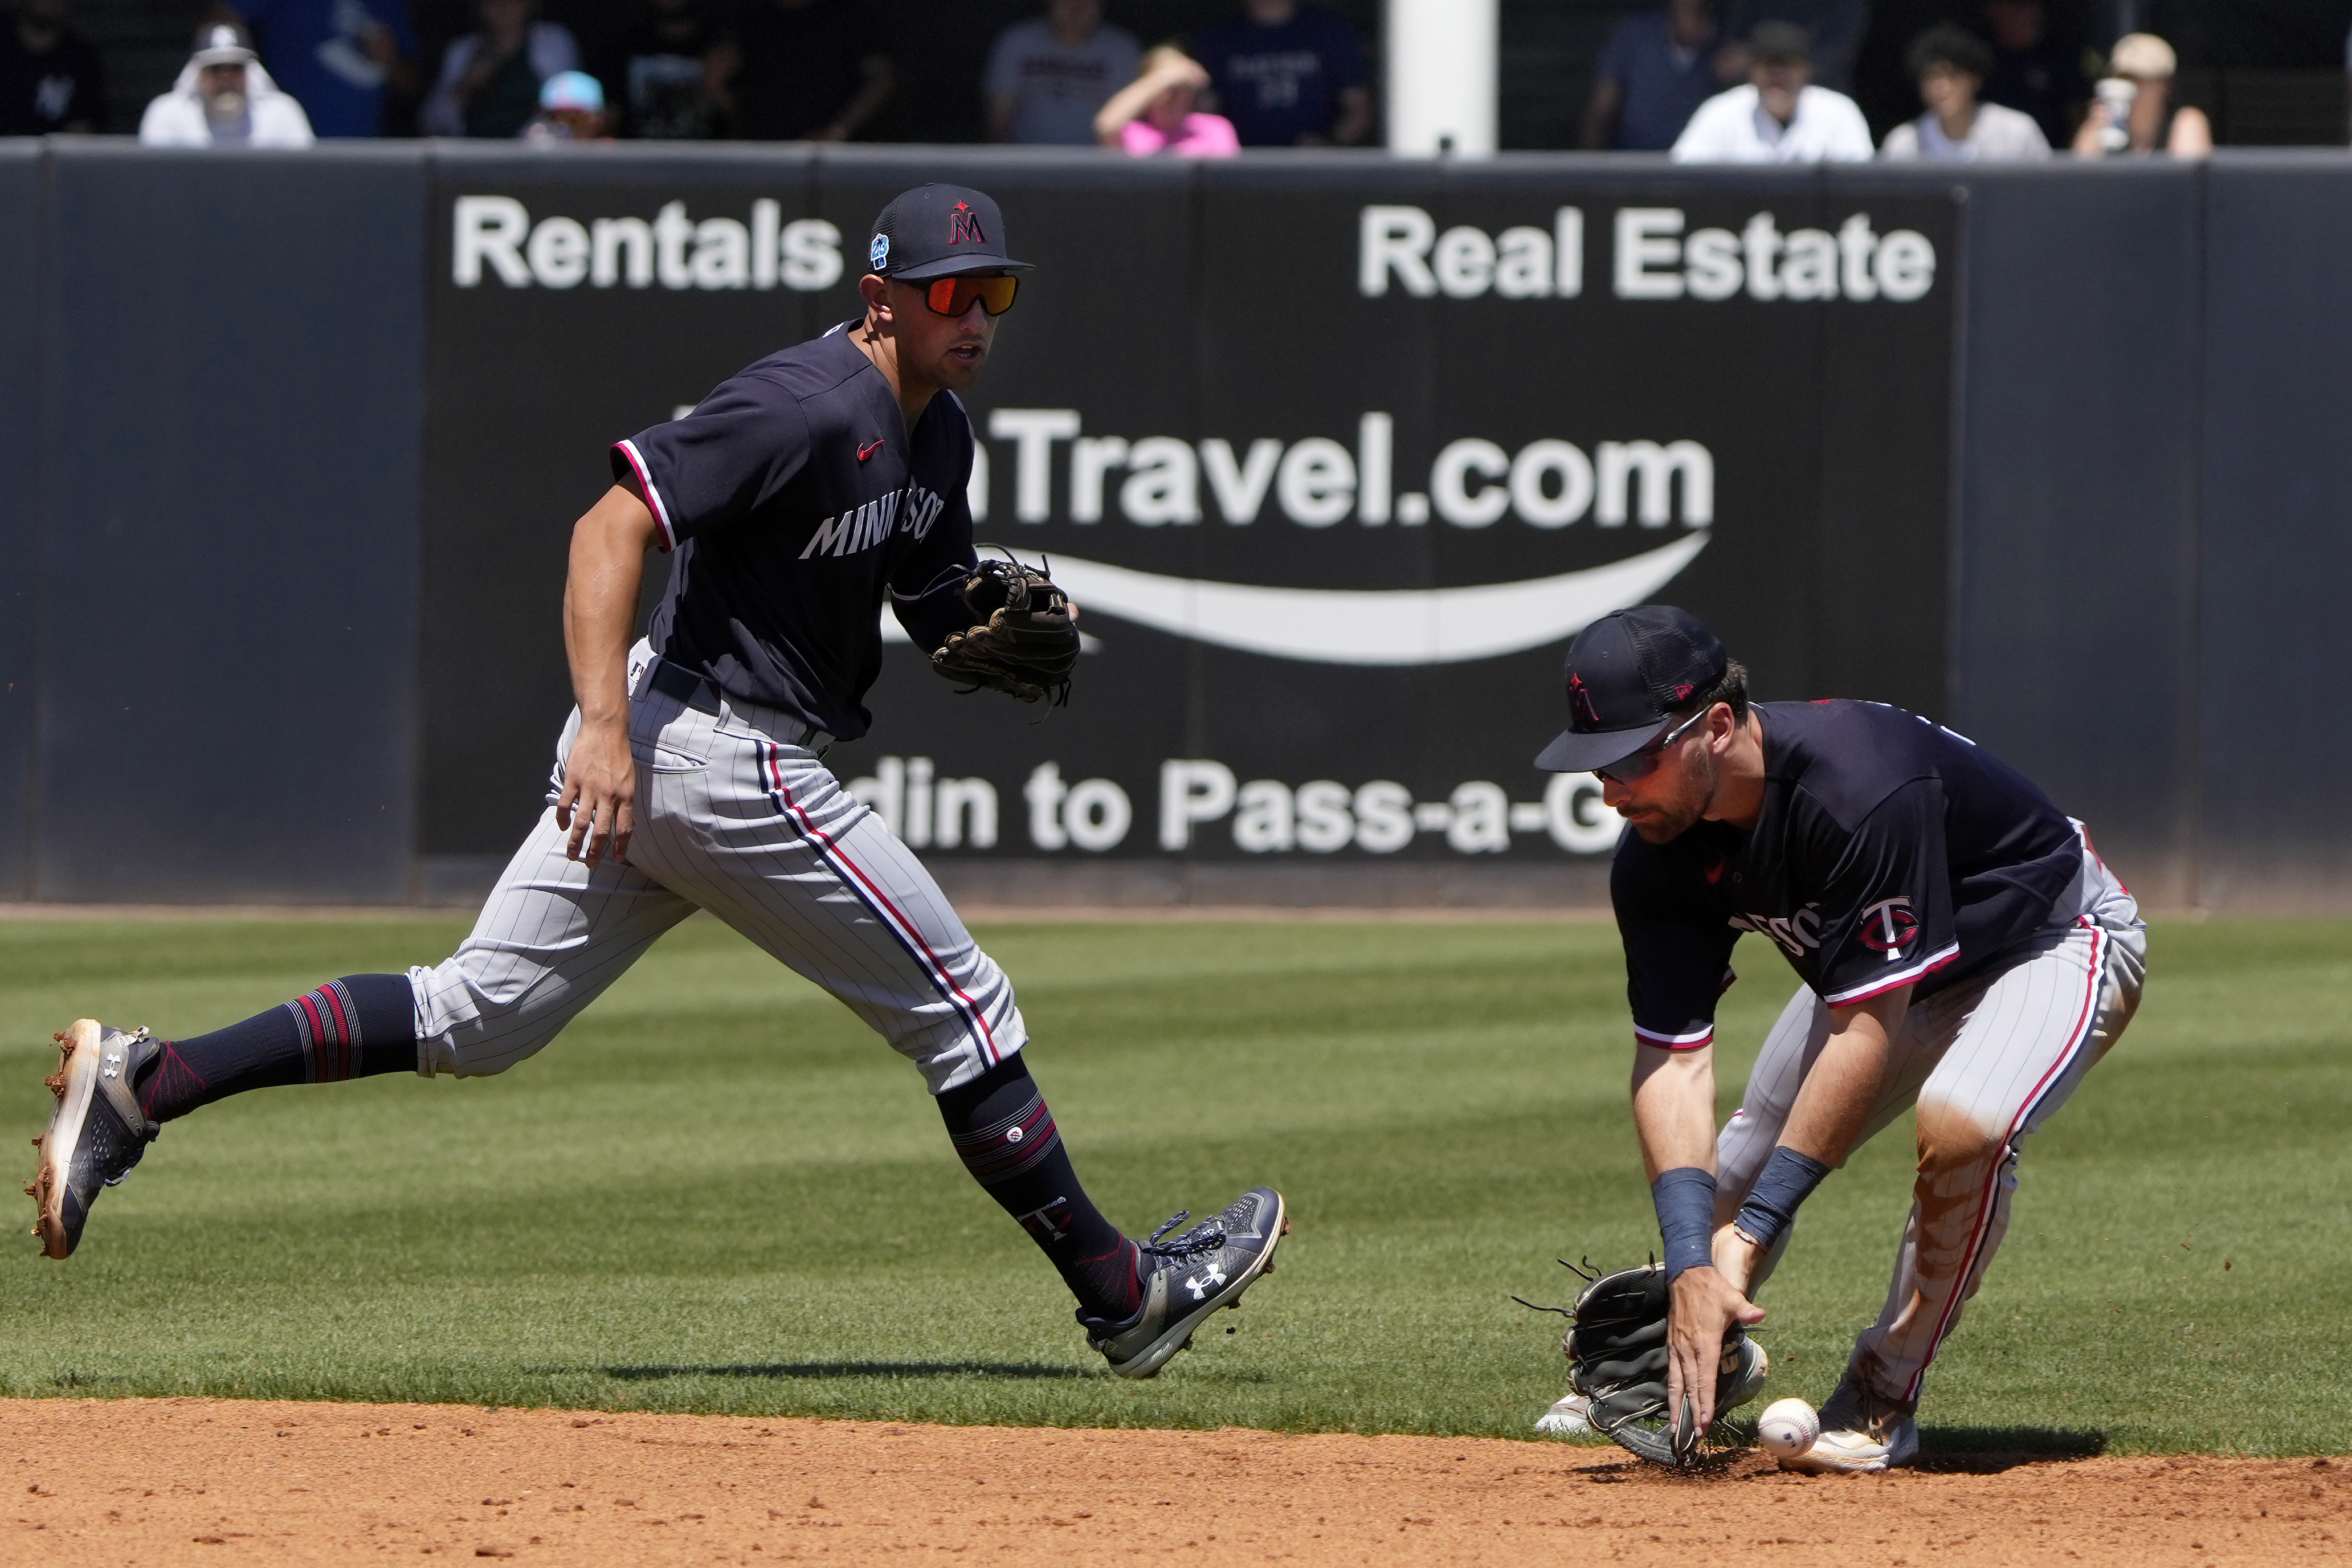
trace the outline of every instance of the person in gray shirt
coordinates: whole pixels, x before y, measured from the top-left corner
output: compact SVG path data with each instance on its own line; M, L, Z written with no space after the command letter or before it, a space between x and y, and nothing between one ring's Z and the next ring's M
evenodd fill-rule
M1880 151L1881 159L1973 161L2047 160L2052 152L2035 119L2018 110L1979 100L1978 95L1993 61L1990 45L1955 25L1942 24L1929 29L1913 42L1906 58L1927 112L1890 131Z
M1102 23L1100 0L1052 0L1046 15L1010 26L996 39L983 78L989 140L1028 144L1095 144L1094 116L1109 97L1135 76L1141 53L1136 38L1123 29Z

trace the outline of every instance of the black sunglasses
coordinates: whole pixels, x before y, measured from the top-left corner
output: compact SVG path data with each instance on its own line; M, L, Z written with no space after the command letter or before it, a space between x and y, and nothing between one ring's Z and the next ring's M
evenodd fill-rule
M1685 719L1654 742L1628 757L1591 771L1601 779L1628 786L1655 771L1664 751L1681 740L1712 710L1710 705Z

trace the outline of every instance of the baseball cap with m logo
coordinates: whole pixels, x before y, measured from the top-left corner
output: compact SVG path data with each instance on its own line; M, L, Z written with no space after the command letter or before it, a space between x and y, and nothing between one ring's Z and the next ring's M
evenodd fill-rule
M934 183L904 192L885 207L875 222L868 247L868 271L902 281L914 282L968 273L1030 270L1032 264L1013 259L1003 251L1003 218L992 199L976 189Z

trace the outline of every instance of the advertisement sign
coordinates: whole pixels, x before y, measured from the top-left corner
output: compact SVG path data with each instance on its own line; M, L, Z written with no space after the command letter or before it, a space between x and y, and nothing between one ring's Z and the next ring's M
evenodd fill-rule
M1600 614L1648 600L1679 603L1714 624L1766 697L1864 696L1942 708L1956 205L1917 194L1842 196L1830 184L1563 179L1251 163L1204 169L1088 159L1003 174L893 158L678 167L509 158L440 167L427 456L425 852L499 853L529 824L569 698L557 616L569 525L605 486L604 445L684 410L739 365L851 315L870 219L895 192L927 177L984 184L1003 206L1013 254L1036 263L968 405L981 442L969 497L981 542L1050 565L1081 606L1088 642L1066 710L956 692L901 642L869 699L876 728L827 760L914 847L937 855L1087 858L1542 860L1602 855L1617 835L1590 778L1542 775L1529 759L1566 721L1557 672L1568 638Z

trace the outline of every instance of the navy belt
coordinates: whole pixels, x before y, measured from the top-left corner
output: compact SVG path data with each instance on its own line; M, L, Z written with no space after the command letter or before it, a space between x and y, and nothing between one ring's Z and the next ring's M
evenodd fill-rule
M680 702L684 706L715 718L721 716L720 692L709 679L677 663L656 658L647 683L654 691ZM799 736L785 742L809 749L821 757L827 751L835 737L815 726L801 723Z
M697 710L716 717L719 711L719 694L708 679L684 667L666 659L656 659L650 679L651 689Z

